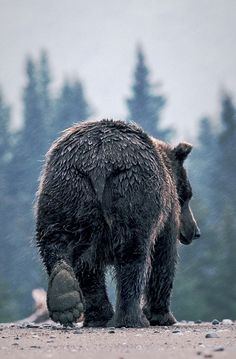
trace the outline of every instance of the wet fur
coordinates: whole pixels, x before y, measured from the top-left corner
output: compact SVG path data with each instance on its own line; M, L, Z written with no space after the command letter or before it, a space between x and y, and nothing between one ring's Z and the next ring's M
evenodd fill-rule
M173 324L175 320L170 311L170 297L174 276L177 253L176 249L180 223L180 208L177 184L179 174L169 145L151 138L135 125L111 120L105 120L98 122L85 122L68 129L52 146L47 154L45 165L41 176L36 205L36 238L38 247L49 276L58 263L66 263L73 271L82 290L85 303L85 325L96 326L112 325L116 326L139 327L155 324L165 325ZM115 315L107 297L104 274L108 265L114 265L117 284L117 297ZM139 303L144 294L144 316Z

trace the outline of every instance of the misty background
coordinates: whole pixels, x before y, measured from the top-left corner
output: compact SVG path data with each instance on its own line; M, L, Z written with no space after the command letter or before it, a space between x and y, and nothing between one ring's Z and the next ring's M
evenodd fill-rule
M187 165L194 192L192 206L202 231L202 238L189 247L179 246L180 256L173 298L173 310L178 319L206 320L236 317L235 253L236 177L236 115L235 104L236 82L235 69L236 59L235 24L236 1L204 0L118 1L99 1L29 0L13 1L0 0L0 166L0 321L16 320L28 315L32 310L31 289L46 285L46 277L34 246L33 237L34 230L33 205L38 179L44 156L50 144L62 130L74 123L87 119L111 118L136 121L150 134L173 144L182 139L195 143L195 148Z

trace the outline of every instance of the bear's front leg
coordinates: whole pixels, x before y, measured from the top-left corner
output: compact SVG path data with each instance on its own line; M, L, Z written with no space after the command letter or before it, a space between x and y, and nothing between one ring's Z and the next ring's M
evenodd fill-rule
M136 261L130 264L127 264L116 267L117 291L117 295L116 308L114 316L108 324L108 326L121 327L129 327L133 328L140 327L149 327L149 322L143 313L140 304L141 295L143 283L144 279L145 263L140 263Z
M150 278L146 285L145 294L145 303L143 311L151 325L169 326L175 324L176 320L170 310L170 297L174 278L177 254L177 248L175 226L173 226L173 222L169 221L168 228L165 228L163 236L157 238L154 248L152 257Z
M74 269L82 290L85 305L84 318L84 327L106 327L107 323L112 317L114 313L112 306L108 298L106 290L105 277L105 273L104 269L101 264L93 267L86 267L85 269L78 264Z
M81 315L83 311L83 298L81 290L78 282L74 274L73 270L65 261L61 260L54 267L50 275L48 284L47 301L48 308L50 317L56 322L60 322L62 324L66 326L72 326L74 322L78 320Z

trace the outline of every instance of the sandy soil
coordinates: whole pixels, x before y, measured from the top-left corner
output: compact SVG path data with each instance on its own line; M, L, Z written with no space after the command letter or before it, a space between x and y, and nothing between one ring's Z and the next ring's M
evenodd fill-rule
M69 329L64 329L53 324L36 325L27 323L22 325L10 324L0 325L0 359L31 358L39 359L48 358L60 358L104 359L113 358L117 359L140 358L163 358L167 359L172 358L209 358L236 359L236 321L232 324L223 324L213 325L210 323L195 324L191 323L179 323L172 327L153 327L146 329L128 329L124 328L118 329L113 328L97 329L80 328L79 326ZM207 338L207 334L211 337Z

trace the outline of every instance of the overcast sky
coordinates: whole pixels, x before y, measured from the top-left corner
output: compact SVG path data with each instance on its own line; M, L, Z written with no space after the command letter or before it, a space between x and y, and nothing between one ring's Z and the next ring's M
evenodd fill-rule
M92 105L97 117L125 118L126 108L124 100L129 94L134 69L136 44L141 43L146 55L147 63L151 70L151 81L162 83L161 91L167 96L168 102L162 117L165 124L171 124L177 127L182 138L190 139L194 132L195 125L201 116L205 114L215 115L219 109L219 96L221 87L229 89L236 99L236 0L92 0L0 0L0 83L6 98L16 109L14 115L15 122L19 119L19 107L24 81L24 72L25 56L29 54L36 58L42 48L47 49L50 55L51 67L56 88L65 76L77 76L84 84L87 98Z

